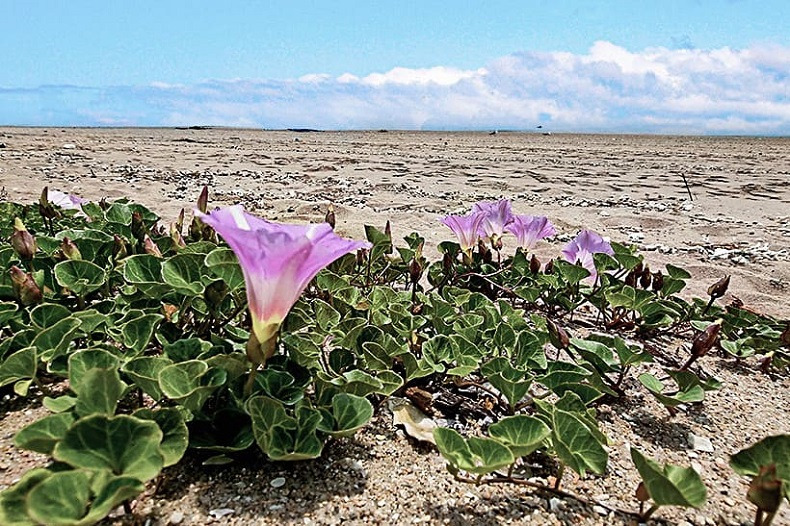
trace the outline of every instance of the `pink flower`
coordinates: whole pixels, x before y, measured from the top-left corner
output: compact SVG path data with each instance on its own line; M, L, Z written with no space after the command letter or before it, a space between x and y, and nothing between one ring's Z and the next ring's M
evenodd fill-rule
M521 247L527 251L532 250L539 240L552 236L556 234L556 230L547 217L542 216L520 215L513 216L512 222L505 226L506 230L515 235Z
M345 239L337 236L328 224L296 225L273 223L246 213L241 205L235 205L206 214L195 211L196 216L216 230L224 239L238 257L245 279L249 308L252 315L254 335L262 346L274 340L281 324L292 307L309 283L319 271L343 255L364 247L370 247L369 243Z
M480 236L479 232L485 216L482 212L474 212L465 216L455 215L449 215L443 218L441 222L446 226L449 227L456 236L463 251L470 257L472 250L476 245Z
M49 190L47 193L47 199L54 205L58 206L63 209L72 209L81 210L81 205L88 201L85 199L80 197L55 190Z
M503 199L501 200L492 202L486 201L481 201L474 204L472 210L474 212L479 212L484 214L484 218L481 226L482 234L490 238L493 244L502 236L506 225L513 221L513 214L511 208L511 204L509 200Z
M568 262L581 265L590 272L590 276L586 279L594 283L597 279L597 272L594 263L593 254L598 253L605 253L611 255L615 255L611 245L595 232L587 230L583 230L570 242L566 246L562 251L564 257Z

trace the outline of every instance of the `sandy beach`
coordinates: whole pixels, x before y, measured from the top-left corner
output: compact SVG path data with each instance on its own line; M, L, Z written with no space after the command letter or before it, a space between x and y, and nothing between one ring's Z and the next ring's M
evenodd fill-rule
M438 221L444 214L465 212L477 199L509 198L516 213L546 215L558 228L557 240L540 243L536 254L545 259L558 256L565 241L585 227L619 242L637 245L652 269L671 263L687 269L693 276L687 294L703 296L708 286L726 274L733 277L723 305L737 297L750 310L784 319L790 318L790 138L698 137L516 133L404 132L311 132L222 129L116 129L0 128L0 192L7 201L35 201L44 186L92 199L129 197L150 207L169 223L182 208L190 209L203 185L209 186L211 207L242 202L250 211L275 221L320 222L330 202L336 207L339 234L362 239L364 223L382 227L390 219L396 240L415 230L426 237L426 251L436 255L436 244L452 236ZM372 424L353 439L333 444L319 461L293 464L271 463L258 458L226 467L202 468L194 458L177 466L142 497L135 511L140 524L202 524L207 522L245 524L413 524L627 524L622 518L572 502L554 503L516 487L473 487L453 481L435 450L418 446L393 427L390 415L382 408ZM664 461L698 465L709 488L709 505L701 510L663 509L655 516L672 524L750 524L753 510L743 497L747 484L726 467L729 455L767 435L790 432L790 380L785 376L762 376L749 360L740 365L718 355L705 366L725 384L722 390L710 393L704 405L670 419L654 400L634 395L623 407L603 407L601 427L612 439L610 475L567 483L588 497L633 510L636 476L626 446L635 442ZM16 452L11 443L14 431L46 410L16 406L5 400L0 401L0 458L7 454L21 462L0 460L0 489L41 458ZM713 452L693 451L686 441L690 432L712 439ZM286 477L286 486L276 490L269 485L275 477ZM774 524L790 523L788 506ZM234 510L226 515L210 513L219 509Z

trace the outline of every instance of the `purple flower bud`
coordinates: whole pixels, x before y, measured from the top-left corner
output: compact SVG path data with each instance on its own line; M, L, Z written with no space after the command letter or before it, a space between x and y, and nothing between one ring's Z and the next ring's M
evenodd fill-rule
M36 283L31 273L25 272L15 265L10 268L9 272L12 282L12 287L21 304L26 306L41 302L42 297L42 292Z
M201 191L197 200L197 209L202 213L206 213L207 209L208 199L208 187L204 186Z
M37 250L37 244L34 237L26 228L21 219L15 217L14 230L10 238L10 244L22 260L28 261L33 258Z
M82 258L81 254L78 248L74 243L69 237L64 237L60 245L60 251L64 258L70 260L81 260Z
M547 318L547 327L550 341L555 348L560 349L566 349L569 347L570 343L569 337L566 331L551 320Z
M730 281L730 275L726 275L726 276L720 279L708 288L707 292L712 299L720 298L725 294L728 288Z
M530 272L534 274L537 274L540 270L541 265L540 261L534 253L531 257L530 262Z
M161 258L162 254L157 244L146 234L143 240L143 247L145 252L150 255Z
M703 331L698 334L693 341L691 352L692 356L698 358L703 356L709 352L715 345L718 339L719 333L721 329L721 324L715 323L710 325Z

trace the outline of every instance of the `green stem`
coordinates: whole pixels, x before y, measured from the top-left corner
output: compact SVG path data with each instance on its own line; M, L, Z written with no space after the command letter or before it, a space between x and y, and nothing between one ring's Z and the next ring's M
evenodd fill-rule
M243 393L245 398L249 397L252 394L258 370L258 365L253 363L253 367L250 371L246 380Z

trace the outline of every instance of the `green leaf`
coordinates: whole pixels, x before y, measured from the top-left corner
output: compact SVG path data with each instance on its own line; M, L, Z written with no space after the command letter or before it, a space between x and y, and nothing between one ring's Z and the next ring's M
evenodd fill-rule
M18 304L11 302L0 302L0 327L4 326L17 314L18 310Z
M159 445L159 449L163 457L164 467L166 467L176 464L183 456L186 451L189 440L189 432L182 413L178 408L162 408L155 410L144 408L134 412L133 416L140 419L154 421L159 427L162 432L163 437Z
M741 475L748 476L757 476L762 466L776 465L777 477L783 480L786 486L790 489L790 434L783 434L764 438L751 446L740 451L731 457L730 465L734 471Z
M704 399L704 390L699 381L698 377L693 373L685 371L681 371L675 380L679 380L684 384L678 386L679 390L669 393L663 393L665 388L664 384L651 374L645 373L639 375L638 379L658 401L667 407L675 407L681 404L688 403L699 402ZM697 378L695 383L691 377Z
M85 372L81 379L80 390L75 410L78 415L83 416L94 414L99 414L110 416L114 414L119 400L122 396L126 386L120 379L117 368L108 369L92 368Z
M73 317L69 317L59 321L50 327L41 331L33 340L32 345L37 348L43 360L48 361L64 353L68 346L74 338L81 322Z
M82 418L74 423L54 449L53 457L74 467L97 470L107 469L116 475L133 477L146 482L156 476L164 465L164 458L158 447L164 435L156 423L125 415L110 417L98 414Z
M653 460L642 455L639 451L631 447L631 457L644 483L646 489L651 498L656 505L670 505L700 508L705 504L707 491L698 473L692 468L684 468L667 463L663 468Z
M100 349L87 349L76 352L69 357L68 362L69 384L70 390L79 395L82 393L82 384L88 371L95 368L106 369L114 369L118 367L120 363L119 358L107 351ZM91 392L86 392L86 396L91 396Z
M159 375L160 371L174 362L163 356L142 356L128 361L122 366L121 371L132 379L136 385L155 400L160 400L163 395L159 385Z
M608 454L596 437L588 428L586 424L575 414L556 408L551 415L552 441L555 450L561 461L582 476L589 470L597 474L604 474L608 459Z
M365 425L373 416L373 406L366 398L346 393L339 393L332 398L331 417L331 421L319 426L319 429L329 434L334 437L340 437L351 436L359 429Z
M70 316L71 312L68 308L62 305L51 303L45 303L35 307L30 313L30 320L38 329L45 329L53 325L59 321Z
M44 397L42 404L43 406L54 413L62 413L71 409L76 405L77 399L76 397L64 395L56 398Z
M25 473L17 483L0 493L0 524L7 526L35 526L35 524L29 515L27 509L28 495L32 489L52 475L49 470L41 468L35 468Z
M524 415L517 415L504 418L489 427L488 432L490 437L503 443L510 449L514 457L522 457L530 454L542 446L545 439L551 435L551 429L539 419Z
M175 362L181 362L191 360L198 359L211 349L211 343L199 338L188 338L184 339L180 339L172 343L164 344L163 351L167 358Z
M316 432L322 419L321 413L317 410L306 406L297 407L294 416L288 416L281 402L264 396L256 396L248 400L245 407L252 420L254 436L259 448L273 460L301 460L320 457L323 445Z
M35 347L27 347L16 352L7 357L0 365L0 386L8 385L21 380L36 378L38 361L37 352Z
M691 274L684 269L667 263L666 268L669 276L675 279L680 280L686 280L691 278Z
M204 287L201 281L201 269L203 268L204 256L197 254L191 254L185 253L176 255L164 262L162 266L162 279L177 292L186 296L196 296L202 294Z
M245 283L243 273L236 257L232 250L227 248L218 248L208 253L205 257L204 263L213 273L227 284L231 291L237 290L243 287Z
M474 474L486 474L506 467L514 463L515 459L510 449L496 440L473 437L466 440L457 432L451 429L438 427L433 432L438 450L453 467Z
M133 284L144 294L153 298L159 298L171 290L171 288L162 282L162 260L152 255L143 254L129 257L123 260L123 275L125 280L129 283Z
M123 343L137 353L142 352L148 345L158 324L164 319L164 316L157 314L146 314L127 322L121 327Z
M104 269L95 264L88 261L80 260L69 260L58 263L54 268L53 271L58 284L63 287L68 289L78 296L83 297L92 292L99 289L106 282L107 276Z
M166 366L160 372L158 377L160 389L165 396L181 404L187 409L194 412L200 410L207 399L215 390L225 383L228 374L222 369L210 368L206 362L197 359Z
M76 418L70 413L60 413L46 416L25 427L16 434L14 438L14 443L17 447L49 455L51 455L55 446L63 437Z

